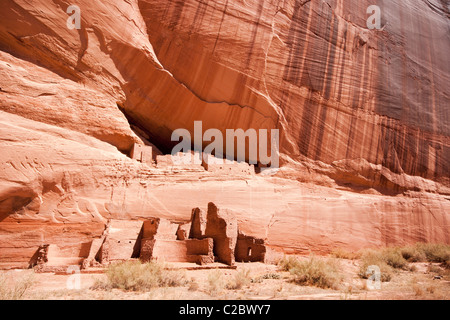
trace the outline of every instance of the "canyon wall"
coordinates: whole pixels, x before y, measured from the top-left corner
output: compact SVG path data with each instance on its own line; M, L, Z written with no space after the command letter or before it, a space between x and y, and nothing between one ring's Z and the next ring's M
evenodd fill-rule
M445 0L166 0L90 1L42 0L3 0L0 15L0 218L0 266L25 266L42 243L54 243L73 256L85 242L102 234L107 219L140 219L162 217L181 222L189 220L192 207L205 207L210 201L236 212L246 234L265 239L268 245L285 252L328 252L337 246L349 249L423 241L450 242L450 133L449 104L450 62L449 3ZM202 120L204 129L279 129L281 168L276 176L230 176L198 171L159 169L127 157L135 143L153 145L164 153L170 152L172 130L184 127L192 132L195 120ZM366 25L368 6L375 4L381 8L381 30L369 30ZM67 8L74 3L81 9L81 29L67 28Z

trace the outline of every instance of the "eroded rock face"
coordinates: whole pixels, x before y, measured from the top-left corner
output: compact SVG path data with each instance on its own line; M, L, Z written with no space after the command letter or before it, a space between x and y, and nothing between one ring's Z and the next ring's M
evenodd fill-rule
M257 1L141 0L77 1L82 17L81 30L69 30L66 25L68 4L47 0L4 0L0 14L0 217L0 266L26 266L42 244L56 244L67 256L77 256L82 244L101 237L107 220L159 217L188 222L190 209L213 201L218 207L233 209L245 234L264 239L269 246L288 252L328 251L338 245L348 249L420 241L450 242L450 188L450 126L448 115L450 64L448 58L448 7L444 1L432 0L421 1L317 0ZM193 133L194 120L203 120L203 129L281 129L280 149L283 168L276 177L244 176L240 177L212 176L201 168L174 168L169 165L158 168L126 157L135 144L155 144L163 151L168 152L173 144L170 139L173 129L186 128ZM368 30L366 8L372 4L378 4L382 11L382 30Z

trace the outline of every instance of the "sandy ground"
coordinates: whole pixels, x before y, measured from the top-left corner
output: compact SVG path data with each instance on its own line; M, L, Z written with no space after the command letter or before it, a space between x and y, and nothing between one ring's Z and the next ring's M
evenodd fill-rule
M236 270L226 269L189 270L180 269L176 271L184 274L187 280L186 285L179 287L172 287L156 288L146 292L129 292L117 289L107 290L91 290L92 285L99 279L107 279L103 273L85 274L80 274L79 289L71 289L70 285L76 284L76 278L70 275L47 273L35 273L31 270L18 270L0 271L0 275L7 280L3 286L8 286L12 290L17 283L31 277L31 286L20 299L169 299L195 300L208 299L243 299L247 300L296 299L307 300L314 299L351 300L394 299L450 299L450 279L449 272L442 269L444 276L440 279L434 279L438 273L428 271L428 263L410 263L417 268L413 271L396 271L391 281L382 283L381 289L369 290L366 285L367 281L358 277L359 261L353 260L338 259L342 275L342 279L337 290L329 289L323 289L312 286L302 286L292 282L292 276L287 272L280 271L276 265L269 265L261 263L238 263ZM248 276L252 281L238 289L229 289L226 284L233 280L236 273L248 270ZM263 279L264 275L269 275L277 279ZM210 277L216 279L211 286Z

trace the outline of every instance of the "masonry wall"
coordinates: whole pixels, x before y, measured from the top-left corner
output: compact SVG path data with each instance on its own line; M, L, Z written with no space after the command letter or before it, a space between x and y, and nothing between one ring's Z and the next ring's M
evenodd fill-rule
M153 164L153 160L152 156L153 150L151 146L148 146L135 143L130 153L131 158L143 163L149 164Z
M141 245L141 252L140 256L142 261L149 261L153 259L169 262L193 262L202 264L205 263L210 263L214 262L213 247L213 243L212 239L203 239L175 240L153 239L143 239Z
M108 228L108 232L102 247L100 258L104 262L118 260L125 260L139 257L142 234L141 234L143 223L142 221L118 220L111 220Z
M214 254L218 257L218 261L232 266L235 262L234 254L238 232L237 220L233 214L227 210L217 208L214 203L210 202L208 205L206 229L205 230L205 236L214 239Z
M203 159L202 166L209 172L220 174L245 175L253 175L255 172L254 165L250 165L246 162L242 162L232 161L224 159L218 159L211 155L204 156L207 160Z
M185 157L183 156L190 157L187 161L182 162L178 163L173 161L173 158L171 154L165 155L159 155L156 157L157 169L176 170L189 171L200 172L205 170L201 163L195 164L190 154L186 154L180 153L177 155L180 157Z
M262 239L256 239L252 237L245 237L240 236L237 240L235 251L235 257L236 261L241 262L264 262L265 260L266 248Z

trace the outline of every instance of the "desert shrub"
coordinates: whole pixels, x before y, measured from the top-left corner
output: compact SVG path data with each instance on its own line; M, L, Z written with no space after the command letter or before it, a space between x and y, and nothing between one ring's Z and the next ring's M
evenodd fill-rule
M250 281L252 283L262 283L264 279L263 278L262 276L257 276L259 277L251 278Z
M226 285L227 289L233 290L240 289L244 286L249 284L251 281L250 274L250 270L246 269L242 269L236 273L235 274L232 280Z
M34 274L28 274L14 281L9 281L7 276L4 274L0 274L0 300L19 300L23 298L25 294L34 283Z
M411 262L424 262L426 261L431 262L435 262L446 263L446 261L450 261L450 246L444 244L422 243L417 243L417 244L400 248L399 249L403 257L407 260Z
M443 244L417 243L418 244L397 248L387 248L376 250L365 250L361 258L361 264L359 274L360 277L367 278L366 271L368 266L373 265L380 267L382 281L390 281L392 274L392 269L388 267L414 271L414 267L408 267L408 261L413 262L425 261L441 263L444 268L450 264L450 246Z
M404 257L403 257L401 252L399 249L395 248L386 248L380 251L381 259L385 261L388 265L394 268L401 269L406 269L408 265L408 263Z
M295 267L297 267L299 263L298 259L294 257L290 256L286 257L286 256L278 262L278 267L279 265L280 270L285 271L289 271Z
M419 243L414 247L416 247L418 251L423 253L428 261L431 262L437 262L444 263L449 260L450 260L450 245L441 244L423 243Z
M208 278L208 290L211 295L215 295L221 292L225 286L225 281L223 275L221 271L217 269L209 273Z
M343 259L353 260L358 259L361 257L361 253L359 252L351 252L343 249L337 248L331 252L331 256L336 258Z
M251 283L261 283L264 281L262 280L271 279L281 279L281 275L277 273L267 273L265 274L251 279Z
M339 271L339 266L336 260L329 259L327 260L323 260L312 256L307 260L301 261L297 260L297 262L291 264L292 266L289 270L294 277L294 282L301 285L310 285L322 288L328 288L337 289L341 280L341 277Z
M387 282L391 280L393 271L391 266L389 266L383 256L380 252L373 250L367 250L362 254L360 268L358 275L363 279L367 279L370 274L367 273L369 267L374 265L379 267L381 275L380 276L382 282Z
M268 273L266 274L265 274L261 277L264 279L281 279L281 275L276 273Z
M94 282L90 287L91 290L102 290L107 291L111 289L111 285L107 282L109 281L102 280L104 279L96 278Z
M404 259L410 262L415 262L426 261L426 255L415 246L407 246L399 249Z
M162 264L155 262L142 263L139 261L127 261L125 262L111 264L106 270L107 282L103 284L99 281L95 283L92 289L109 288L116 288L131 291L147 291L156 287L172 287L186 285L186 280L184 274L177 271L166 270Z

